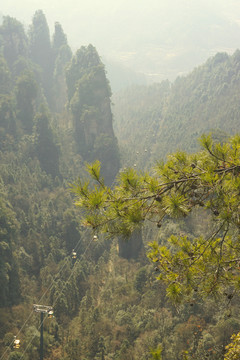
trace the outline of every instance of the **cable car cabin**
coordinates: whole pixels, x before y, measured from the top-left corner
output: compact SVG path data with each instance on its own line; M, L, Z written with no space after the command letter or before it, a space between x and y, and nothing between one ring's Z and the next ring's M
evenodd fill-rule
M20 340L15 338L13 344L13 348L15 349L19 349L20 347Z
M48 318L53 318L53 310L49 310L48 313Z
M72 259L75 260L77 258L77 254L73 248L72 253Z
M93 241L97 241L98 239L97 235L94 235L93 237Z

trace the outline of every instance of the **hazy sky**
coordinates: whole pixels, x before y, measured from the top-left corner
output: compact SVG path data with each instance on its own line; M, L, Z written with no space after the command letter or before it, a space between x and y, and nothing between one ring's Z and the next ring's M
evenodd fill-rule
M17 18L28 26L34 13L38 9L42 9L46 16L51 32L52 32L55 20L61 23L69 41L70 46L74 49L90 43L94 45L102 56L122 63L135 70L150 74L158 74L164 77L165 73L174 76L182 72L188 71L205 60L216 52L224 50L231 52L240 47L240 0L94 0L7 0L2 2L0 10L3 15L9 15Z

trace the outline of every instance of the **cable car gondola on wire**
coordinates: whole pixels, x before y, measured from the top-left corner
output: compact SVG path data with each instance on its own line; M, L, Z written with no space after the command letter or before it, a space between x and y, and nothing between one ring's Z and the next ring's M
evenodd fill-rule
M72 259L75 260L76 260L77 256L77 254L75 250L73 248L72 253Z
M48 318L53 318L54 317L53 312L53 310L49 310L48 313Z
M16 335L14 338L13 345L14 350L15 349L19 349L20 347L20 340L16 338Z

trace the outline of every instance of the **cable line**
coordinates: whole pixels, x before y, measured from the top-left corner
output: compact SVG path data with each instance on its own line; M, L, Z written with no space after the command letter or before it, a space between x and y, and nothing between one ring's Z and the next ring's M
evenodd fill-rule
M44 298L46 295L52 288L57 279L57 278L66 265L68 261L68 257L66 257L62 266L53 279L49 286L45 291L41 297L38 303L41 303ZM59 298L62 294L67 284L73 275L77 267L76 267L74 262L74 265L67 280L64 283L62 288L54 302L55 303L51 306L54 307ZM79 262L84 257L92 242L97 240L97 236L95 234L91 239L84 251L79 259ZM16 338L18 337L29 320L33 314L34 313L34 309L33 309L18 332L16 336ZM36 333L30 340L27 344L27 345L20 359L21 360L23 357L36 336ZM0 360L3 360L3 358L7 351L12 347L14 343L14 338L10 345L6 348L1 357ZM82 239L83 238L80 238L74 249L77 252L78 247ZM43 324L46 318L45 318L37 329L39 332L39 330Z

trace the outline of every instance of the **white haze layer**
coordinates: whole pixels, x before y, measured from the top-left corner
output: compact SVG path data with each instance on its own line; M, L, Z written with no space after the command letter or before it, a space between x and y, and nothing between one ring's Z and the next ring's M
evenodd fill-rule
M78 0L2 0L0 11L1 15L9 15L18 19L28 28L34 13L37 9L42 9L47 19L52 34L55 22L59 21L68 37L69 43L73 51L84 45L91 43L96 47L101 56L110 61L121 64L137 72L143 73L154 82L166 78L173 79L177 76L185 73L203 62L210 56L219 51L233 52L240 47L240 1L228 0L92 0L85 1Z

